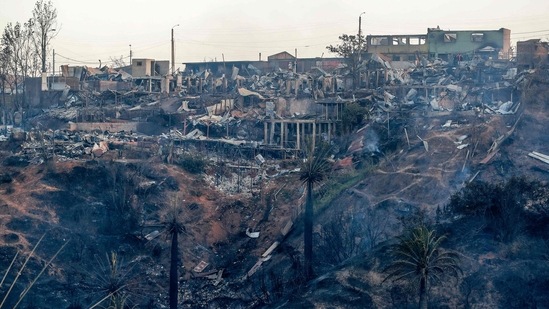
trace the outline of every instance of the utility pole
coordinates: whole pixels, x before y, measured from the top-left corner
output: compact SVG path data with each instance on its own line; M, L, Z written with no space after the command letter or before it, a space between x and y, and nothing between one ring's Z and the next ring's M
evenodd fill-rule
M171 28L171 71L172 75L174 74L175 70L175 60L174 49L175 51L174 42L174 28L180 25L178 23Z
M359 23L358 34L359 52L359 61L361 60L362 44L362 39L361 22L361 16L366 13L364 12L362 12L359 16Z
M55 49L53 49L53 62L52 60L53 64L53 70L52 77L53 81L51 82L54 82L55 76Z
M361 79L360 65L362 54L362 39L361 20L361 16L366 12L362 12L359 16L359 20L358 37L358 63L356 64L357 72L355 72L354 81L354 85L356 82L356 75L358 75L358 87L360 90L361 84Z
M133 45L129 44L130 51L129 52L129 62L131 68L132 65L132 51L131 46Z
M297 73L297 48L295 48L295 54L294 69L294 73Z

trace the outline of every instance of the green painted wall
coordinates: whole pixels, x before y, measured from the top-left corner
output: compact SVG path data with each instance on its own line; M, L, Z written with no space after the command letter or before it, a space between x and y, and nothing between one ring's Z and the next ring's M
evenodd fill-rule
M477 53L479 50L488 46L494 47L498 51L508 52L510 47L510 30L502 28L498 30L476 30L456 31L433 29L428 29L427 42L430 55L433 56L464 54L468 54Z

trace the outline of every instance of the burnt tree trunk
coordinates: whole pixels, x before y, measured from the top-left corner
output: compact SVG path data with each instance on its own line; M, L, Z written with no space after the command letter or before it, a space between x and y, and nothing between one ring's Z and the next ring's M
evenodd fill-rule
M313 278L313 270L312 266L313 252L312 244L313 240L313 193L312 195L313 184L310 180L307 183L307 195L305 207L304 220L304 257L305 275L307 280Z
M169 309L177 309L178 299L178 231L172 231L171 254L170 268L169 285Z
M419 296L419 309L426 309L428 308L427 291L427 284L425 276L420 279Z

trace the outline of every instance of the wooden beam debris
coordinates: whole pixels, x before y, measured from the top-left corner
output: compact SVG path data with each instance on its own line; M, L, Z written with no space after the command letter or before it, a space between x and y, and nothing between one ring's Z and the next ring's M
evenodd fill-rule
M420 137L418 136L420 135L416 135L420 140L421 141L422 141L424 147L427 153L429 151L429 147L428 142L424 140Z
M202 271L210 264L206 262L202 260L203 261L200 261L198 265L197 265L193 268L193 272L198 273L202 272Z
M492 144L490 148L486 157L479 163L484 164L485 164L489 162L498 151L501 144L510 136L511 136L520 120L522 116L522 114L520 114L517 119L515 123L510 130L496 139Z
M404 130L408 146L408 148L410 148L410 144L409 137L407 131L407 130L405 127Z
M275 241L262 255L263 258L265 258L271 254L278 246L280 243L277 241Z
M481 171L477 171L468 181L468 183L469 183L473 182L476 177L477 177L480 172Z
M547 164L549 164L549 156L535 151L531 151L533 152L528 153L528 157L529 156L533 158L537 159Z
M150 241L155 238L159 236L161 233L157 230L154 231L144 236L146 240Z

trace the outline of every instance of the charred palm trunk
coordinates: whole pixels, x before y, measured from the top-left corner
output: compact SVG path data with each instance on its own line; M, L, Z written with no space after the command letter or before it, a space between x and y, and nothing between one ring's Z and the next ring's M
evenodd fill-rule
M419 309L426 309L428 308L427 293L427 286L426 279L427 278L423 277L420 279L419 296Z
M309 181L307 184L307 195L305 207L304 222L304 251L305 273L306 279L311 279L313 276L313 270L312 266L313 252L312 248L313 236L313 196L312 191L313 187L313 183Z
M172 231L171 253L169 285L169 309L177 309L178 299L178 230Z

